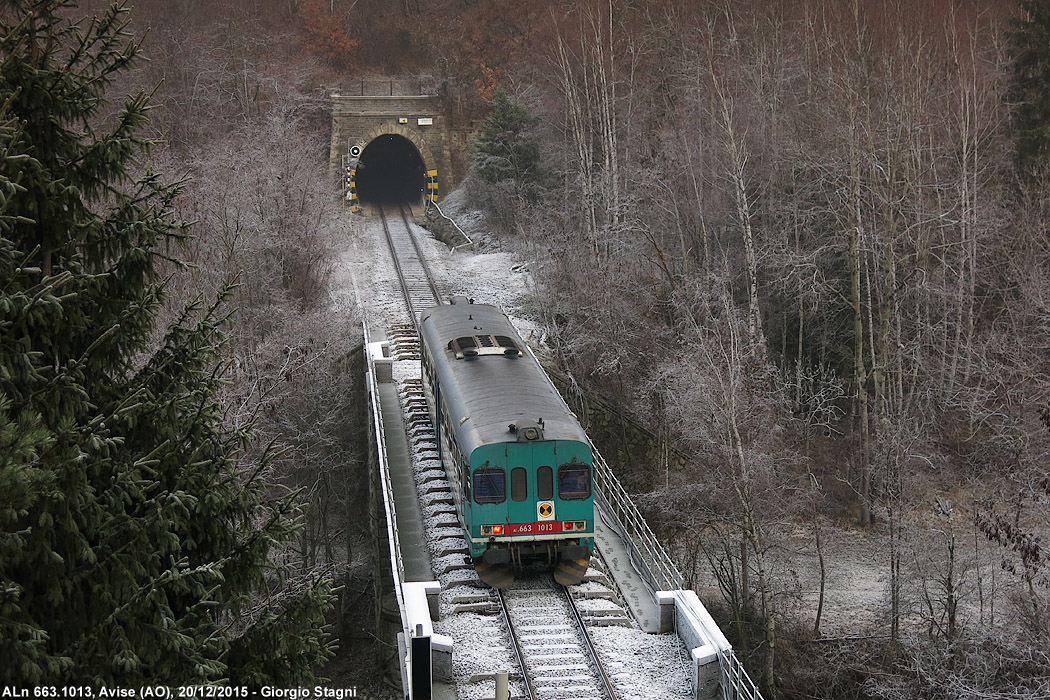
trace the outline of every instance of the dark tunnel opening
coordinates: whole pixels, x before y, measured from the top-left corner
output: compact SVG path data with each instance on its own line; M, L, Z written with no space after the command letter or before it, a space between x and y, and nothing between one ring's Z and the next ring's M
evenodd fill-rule
M370 142L361 153L357 167L355 182L358 198L364 203L402 203L419 202L422 198L425 185L425 163L417 148L408 138L394 134L383 134Z

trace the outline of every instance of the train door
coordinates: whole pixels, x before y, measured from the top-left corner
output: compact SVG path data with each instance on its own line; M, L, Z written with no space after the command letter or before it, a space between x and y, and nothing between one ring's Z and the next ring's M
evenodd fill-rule
M528 443L507 443L507 465L509 472L510 491L507 506L508 523L530 523L535 521L530 515L531 509L530 504L535 487L532 482L533 464L533 445Z

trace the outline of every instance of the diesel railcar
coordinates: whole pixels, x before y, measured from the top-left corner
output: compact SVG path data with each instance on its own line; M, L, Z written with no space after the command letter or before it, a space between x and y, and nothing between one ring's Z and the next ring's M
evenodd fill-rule
M578 583L586 572L594 545L594 513L592 451L588 437L504 313L496 307L457 297L451 305L438 306L422 313L420 327L424 384L441 454L470 553L481 580L496 588L508 587L523 565L538 561L554 568L555 579L564 586Z

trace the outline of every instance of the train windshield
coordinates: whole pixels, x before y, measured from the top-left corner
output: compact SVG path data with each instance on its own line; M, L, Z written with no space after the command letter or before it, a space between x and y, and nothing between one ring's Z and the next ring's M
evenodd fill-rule
M482 467L475 470L473 482L475 501L480 504L493 503L502 503L506 498L506 474L502 468Z
M591 494L591 476L589 464L569 463L560 466L558 470L558 496L563 500L583 500L589 498Z

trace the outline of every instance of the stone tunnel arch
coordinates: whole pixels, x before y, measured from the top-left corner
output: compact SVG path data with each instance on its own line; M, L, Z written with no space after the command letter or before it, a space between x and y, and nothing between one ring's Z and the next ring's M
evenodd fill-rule
M355 144L359 150L359 155L351 161L350 193L355 205L359 203L417 203L425 200L436 201L438 178L434 155L420 131L398 122L390 121L371 129L357 142L348 144L348 150L352 155Z

